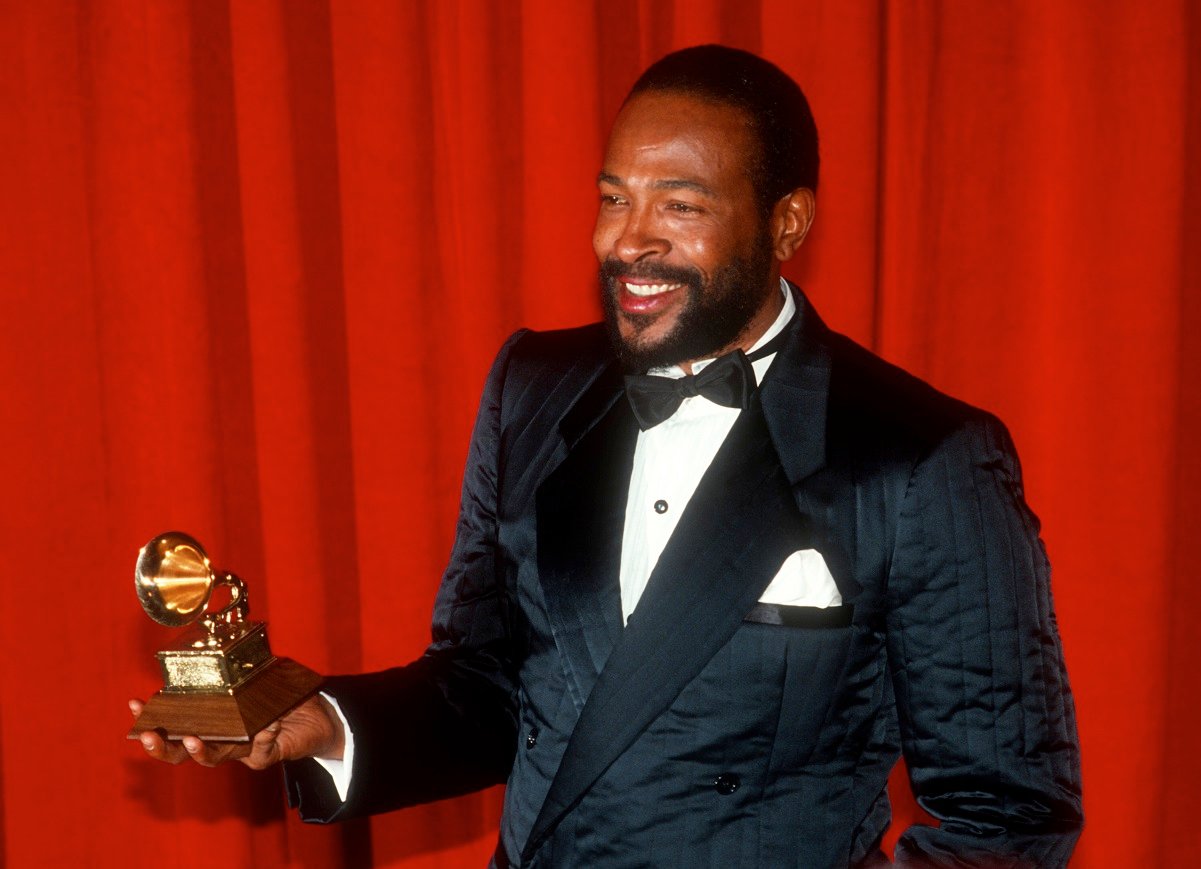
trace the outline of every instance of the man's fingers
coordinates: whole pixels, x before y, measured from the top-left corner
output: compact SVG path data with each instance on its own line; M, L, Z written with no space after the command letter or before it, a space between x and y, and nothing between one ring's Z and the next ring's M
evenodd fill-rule
M263 769L274 764L280 760L279 750L277 742L281 727L281 723L277 720L255 734L250 745L250 752L245 756L240 758L242 763L253 769Z
M192 760L203 766L212 767L229 760L242 758L249 754L251 749L247 743L206 743L194 736L187 736L181 741L183 749Z
M194 736L185 737L179 741L166 741L158 733L148 731L140 734L139 739L146 753L155 759L174 764L190 759L203 766L212 767L229 760L245 758L251 751L251 746L246 743L207 743Z
M164 740L160 734L151 730L139 734L139 740L147 754L155 759L174 764L179 764L191 755L182 743ZM144 702L137 698L131 698L128 702L128 707L135 720L140 717L144 708Z
M139 736L140 741L147 754L155 759L174 764L180 763L189 756L183 746L178 743L172 743L162 739L158 734L148 730Z

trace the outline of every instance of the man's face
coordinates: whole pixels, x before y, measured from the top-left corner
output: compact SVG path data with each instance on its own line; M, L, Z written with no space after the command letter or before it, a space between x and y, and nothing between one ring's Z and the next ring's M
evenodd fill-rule
M748 167L757 144L742 111L671 92L646 92L631 99L617 117L599 179L600 203L594 236L606 320L622 362L632 371L716 356L742 345L769 325L778 308L775 262L768 224L757 203Z

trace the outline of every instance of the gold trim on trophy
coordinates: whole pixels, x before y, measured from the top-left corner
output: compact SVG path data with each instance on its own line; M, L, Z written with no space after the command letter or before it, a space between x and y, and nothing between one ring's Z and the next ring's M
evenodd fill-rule
M135 587L140 604L151 619L168 627L191 626L175 644L157 653L165 686L150 699L128 736L136 739L143 731L156 730L168 740L193 735L209 741L248 741L253 735L316 691L322 677L288 658L277 658L270 652L265 623L248 621L248 600L245 582L231 573L217 574L199 542L183 532L168 532L156 537L140 549L135 571ZM208 611L215 590L226 589L230 600L216 611Z

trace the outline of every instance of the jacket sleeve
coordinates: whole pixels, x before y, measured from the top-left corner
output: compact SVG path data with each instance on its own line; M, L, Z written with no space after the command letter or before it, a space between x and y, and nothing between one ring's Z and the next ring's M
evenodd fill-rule
M1035 517L1025 504L1018 461L1007 432L997 419L981 416L951 434L914 468L901 508L889 583L888 651L896 695L903 750L916 800L941 826L913 826L901 836L895 855L901 866L1065 867L1082 827L1079 755L1074 710L1052 607L1049 567Z
M376 673L328 678L322 689L336 698L354 734L355 750L347 802L339 801L329 776L311 760L284 764L289 801L306 821L325 822L380 812L469 792L506 780L515 751L517 727L515 669L511 648L509 598L498 562L497 508L501 402L511 352L523 333L518 332L503 345L489 375L474 428L464 478L455 544L435 602L431 644L421 658L405 666Z

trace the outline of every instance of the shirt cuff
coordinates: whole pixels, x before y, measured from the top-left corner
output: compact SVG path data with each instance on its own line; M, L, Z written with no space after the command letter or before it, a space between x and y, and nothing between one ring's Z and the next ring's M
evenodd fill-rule
M313 758L331 777L340 800L344 803L347 798L352 776L354 745L353 734L347 720L335 698L324 692L320 692L322 697L331 705L341 722L344 735L344 750L342 759L338 760L318 758Z

